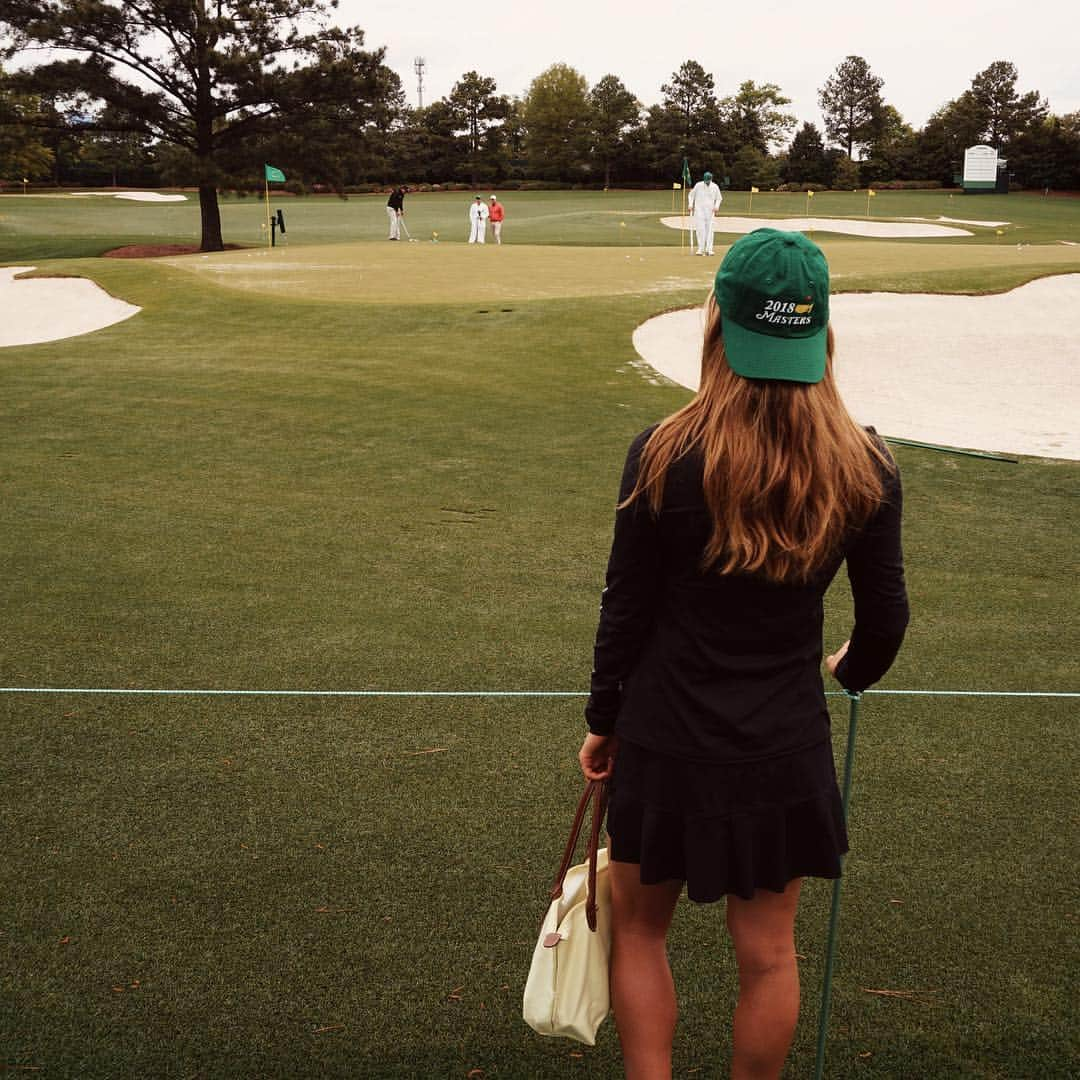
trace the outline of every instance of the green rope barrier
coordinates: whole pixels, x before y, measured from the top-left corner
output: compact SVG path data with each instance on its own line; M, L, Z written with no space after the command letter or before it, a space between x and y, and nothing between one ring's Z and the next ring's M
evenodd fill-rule
M884 436L885 441L893 444L930 450L962 456L968 456L1017 464L1019 463L1019 458L1009 455L993 452L963 449L898 437Z
M423 697L496 698L583 698L589 695L586 691L478 690L349 690L162 688L26 687L0 687L0 694L63 694L161 696L249 696L395 698ZM1080 692L967 690L897 690L863 690L862 695L1044 698L1080 698ZM826 697L850 696L847 691L826 691Z

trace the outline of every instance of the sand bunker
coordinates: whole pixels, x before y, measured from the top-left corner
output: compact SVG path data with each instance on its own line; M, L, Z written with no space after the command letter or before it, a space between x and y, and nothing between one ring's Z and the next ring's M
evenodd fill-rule
M1011 222L1003 221L995 221L964 219L958 219L942 216L940 216L935 220L943 222L995 228L1009 225Z
M111 296L90 280L78 278L41 278L16 281L14 276L31 271L33 267L0 267L0 308L5 314L0 323L0 347L48 342L92 332L125 320L138 313L141 309Z
M873 293L832 296L831 317L837 336L836 377L853 415L888 435L951 446L1080 460L1080 344L1068 314L1080 307L1080 273L1037 280L1003 295L977 297ZM657 371L691 390L697 387L703 326L701 311L697 308L660 315L639 326L632 339L638 352Z
M75 197L79 198L95 196L102 196L144 202L170 202L187 201L187 196L180 194L164 194L157 192L119 192L98 191L94 192L85 192L71 193L70 197Z
M905 238L969 237L975 234L967 230L927 223L900 222L831 218L790 218L778 219L747 217L720 216L717 220L716 232L745 234L759 228L767 227L800 232L828 232L876 238ZM661 217L661 223L670 228L688 230L693 226L692 218L683 216Z

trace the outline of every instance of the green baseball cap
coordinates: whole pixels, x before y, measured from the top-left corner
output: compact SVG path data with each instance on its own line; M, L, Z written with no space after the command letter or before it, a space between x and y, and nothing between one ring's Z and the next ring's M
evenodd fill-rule
M703 175L703 179L707 181L711 180L713 175L710 171L706 171Z
M714 280L714 294L721 311L725 351L730 367L741 377L815 383L824 378L829 317L829 272L825 256L818 246L802 234L763 227L737 240L723 260Z

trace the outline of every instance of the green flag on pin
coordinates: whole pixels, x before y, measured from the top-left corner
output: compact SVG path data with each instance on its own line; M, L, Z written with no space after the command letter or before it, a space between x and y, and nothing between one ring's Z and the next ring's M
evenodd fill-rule
M264 174L266 182L285 182L286 178L282 171L268 164L264 164Z
M688 163L688 159L684 156L683 163L682 179L685 187L690 187L692 183L691 175Z

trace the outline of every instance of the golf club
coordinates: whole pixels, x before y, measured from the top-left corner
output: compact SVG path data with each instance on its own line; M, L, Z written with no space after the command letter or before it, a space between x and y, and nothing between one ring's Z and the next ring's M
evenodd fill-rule
M416 242L411 236L408 229L403 216L399 218L399 222L401 227L404 231L407 238L410 243Z

